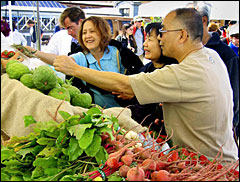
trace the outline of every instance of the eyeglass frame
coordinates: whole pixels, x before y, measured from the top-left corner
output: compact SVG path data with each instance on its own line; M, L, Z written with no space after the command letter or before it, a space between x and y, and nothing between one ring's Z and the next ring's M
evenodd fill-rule
M181 31L185 29L181 29L171 30L163 30L161 29L163 28L159 29L159 33L160 37L162 37L162 33L172 32L177 31Z

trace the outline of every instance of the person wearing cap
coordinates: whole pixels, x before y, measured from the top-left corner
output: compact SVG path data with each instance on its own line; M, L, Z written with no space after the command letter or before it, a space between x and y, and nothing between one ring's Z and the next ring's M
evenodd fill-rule
M231 26L229 30L229 33L230 41L229 45L238 56L239 56L239 24L235 24Z
M37 23L31 19L30 18L27 22L27 27L30 28L31 43L31 47L34 47L36 50L37 46L37 43L36 45L37 40L37 36L36 31L37 33L37 28L38 24L37 27L35 23ZM43 34L43 32L41 28L40 30L40 40L42 40Z
M216 51L219 55L225 64L227 68L228 73L230 80L231 85L233 92L233 100L234 104L233 109L233 131L234 129L236 135L235 138L236 143L239 136L239 58L229 46L220 40L219 34L216 32L208 32L208 28L210 12L209 6L206 5L196 8L202 17L203 27L203 44L207 47L212 49Z
M137 50L136 55L143 61L144 54L143 45L144 40L145 42L146 34L143 27L142 26L143 19L139 16L135 16L134 19L133 34L136 41L137 46Z

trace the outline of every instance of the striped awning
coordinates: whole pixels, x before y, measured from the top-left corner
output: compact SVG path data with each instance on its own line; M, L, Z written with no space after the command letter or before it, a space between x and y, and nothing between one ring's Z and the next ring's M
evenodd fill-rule
M67 6L61 4L55 1L39 1L39 7L55 8L67 8ZM36 7L36 1L15 1L15 6L31 7Z

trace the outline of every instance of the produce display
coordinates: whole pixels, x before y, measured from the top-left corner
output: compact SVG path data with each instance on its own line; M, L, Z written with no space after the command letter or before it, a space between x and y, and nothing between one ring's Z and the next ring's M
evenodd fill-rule
M3 142L1 148L1 181L239 181L239 160L232 162L227 162L222 159L222 148L220 148L218 153L213 160L195 151L185 148L169 145L174 131L168 136L162 136L161 132L156 132L150 131L150 125L147 131L140 133L133 132L134 127L126 130L119 125L118 117L121 113L116 117L107 115L103 113L103 108L99 107L93 107L91 94L86 93L82 93L78 88L71 85L72 79L64 81L56 75L54 71L48 66L40 66L33 70L29 70L29 68L17 60L10 60L5 67L9 78L17 80L27 87L39 91L44 94L57 99L62 100L53 115L60 114L62 119L61 123L54 117L48 121L36 121L32 115L27 115L23 117L25 127L32 127L34 132L26 136L12 137L8 140ZM59 109L61 105L66 101L73 105L89 109L81 115L73 115ZM7 52L1 54L8 56Z
M32 89L37 90L49 96L62 100L69 102L74 106L79 106L85 108L89 108L93 105L92 102L92 98L90 94L86 93L81 93L81 91L76 87L70 84L73 78L73 77L69 80L64 81L56 75L56 74L53 69L52 69L47 65L43 65L38 67L33 70L30 70L27 66L16 60L11 60L7 63L6 68L6 73L8 74L9 78L18 80L22 83L27 87Z
M138 134L130 130L126 131L118 125L118 118L109 116L102 113L100 109L95 107L88 110L82 117L78 115L72 115L61 110L57 111L64 120L60 124L53 120L45 122L36 122L32 116L24 116L25 127L34 124L34 133L30 133L28 136L14 137L4 143L1 149L1 180L6 181L14 181L18 180L25 181L203 181L201 180L213 181L220 180L239 181L239 173L236 169L239 165L239 161L225 164L222 164L221 156L222 152L220 148L218 155L211 160L202 155L184 148L178 148L175 146L163 150L163 145L173 136L170 136L160 143L156 142L160 135L156 136L152 136L151 142L147 141L149 132Z

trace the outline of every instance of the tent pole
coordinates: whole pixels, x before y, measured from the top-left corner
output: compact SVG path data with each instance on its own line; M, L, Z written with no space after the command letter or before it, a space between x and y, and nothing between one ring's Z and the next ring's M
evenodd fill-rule
M39 18L40 17L39 12L39 1L36 1L37 5L36 3L37 7L37 49L40 50L41 50L41 37L40 28L41 26Z

